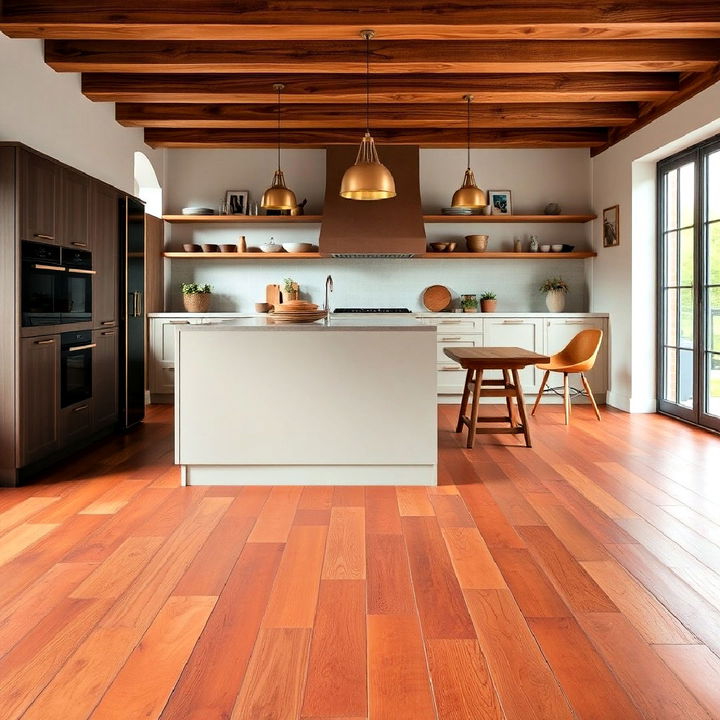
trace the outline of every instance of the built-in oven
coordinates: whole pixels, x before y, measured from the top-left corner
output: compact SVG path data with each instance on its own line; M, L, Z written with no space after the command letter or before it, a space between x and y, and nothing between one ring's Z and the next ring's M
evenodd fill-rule
M60 393L62 408L90 399L92 395L92 372L93 350L96 346L92 341L92 331L80 331L78 332L66 332L61 334Z
M62 324L92 322L92 255L89 251L71 249L47 244L26 241L22 243L21 308L23 326L45 326Z

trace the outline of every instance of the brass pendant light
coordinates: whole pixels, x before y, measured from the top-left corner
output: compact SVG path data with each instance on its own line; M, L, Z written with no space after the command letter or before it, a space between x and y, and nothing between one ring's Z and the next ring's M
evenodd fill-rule
M366 130L359 149L355 164L348 168L344 174L341 182L340 195L344 198L356 200L377 200L391 198L396 196L395 183L392 175L388 168L381 163L372 137L369 128L369 106L370 102L369 83L369 58L370 54L369 41L375 34L373 30L363 30L360 34L366 41Z
M467 167L461 187L454 193L451 204L452 207L480 208L487 206L487 200L486 193L477 187L475 177L470 165L471 124L470 119L470 105L474 97L471 95L467 95L463 98L467 103Z
M268 210L293 210L297 205L297 201L294 193L286 187L282 170L280 164L280 95L285 86L281 83L275 83L272 88L277 92L277 169L274 174L271 186L264 193L261 200L261 208Z

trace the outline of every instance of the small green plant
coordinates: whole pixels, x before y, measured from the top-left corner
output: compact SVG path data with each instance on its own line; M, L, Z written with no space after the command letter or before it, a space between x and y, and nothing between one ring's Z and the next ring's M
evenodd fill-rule
M494 292L490 291L484 291L480 296L480 300L496 300L496 295Z
M212 288L209 284L205 284L201 285L196 283L181 283L181 288L182 294L186 295L210 293L212 292Z
M284 284L284 288L286 293L290 293L294 291L296 285L295 281L291 278L286 278L283 280Z
M475 295L463 295L461 299L461 307L464 309L473 309L478 307L478 301Z
M566 282L560 277L553 277L545 280L539 288L539 291L544 294L554 291L559 291L565 293L569 293L569 288Z

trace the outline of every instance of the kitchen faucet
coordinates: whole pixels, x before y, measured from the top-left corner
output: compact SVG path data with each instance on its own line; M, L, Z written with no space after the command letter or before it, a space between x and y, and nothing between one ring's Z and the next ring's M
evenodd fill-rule
M325 301L324 308L327 313L325 320L325 324L329 324L330 315L328 314L330 313L328 297L328 293L333 291L333 280L331 275L328 275L326 279L325 286Z

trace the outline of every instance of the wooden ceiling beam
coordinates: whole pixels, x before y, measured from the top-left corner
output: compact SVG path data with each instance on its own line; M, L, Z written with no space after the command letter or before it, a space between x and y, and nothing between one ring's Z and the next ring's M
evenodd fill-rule
M567 74L542 73L537 75L507 74L472 76L448 75L385 75L372 77L371 98L373 103L453 103L462 101L462 97L469 92L474 95L476 103L534 103L656 101L670 97L679 87L678 75L673 73L633 73L620 75L612 73ZM82 74L82 91L90 100L141 103L273 103L277 98L271 86L275 79L262 75L223 74L204 76L194 75ZM365 103L365 85L363 79L355 76L306 74L284 76L283 104L302 103Z
M527 128L625 126L638 119L638 103L494 104L473 103L471 116L473 128L502 128L506 127ZM275 127L277 122L276 104L123 104L116 104L116 119L122 125L130 127L179 128L219 128L258 129ZM373 127L394 128L402 127L425 128L465 128L467 123L467 112L464 102L449 104L388 104L372 105L371 120ZM362 121L363 108L357 104L344 105L295 104L283 106L281 116L283 129L324 128L357 128Z
M226 0L175 0L167 7L154 6L144 0L125 0L121 4L113 0L4 0L0 28L12 37L124 39L229 40L280 40L353 39L362 27L373 27L380 37L388 39L524 39L528 38L571 39L666 37L702 38L720 36L720 23L716 0L636 0L630 2L598 2L594 0L555 0L543 2L507 2L479 3L474 0L459 0L430 7L424 0L356 0L350 5L344 0L292 0L243 3Z
M563 41L529 40L510 43L502 41L463 41L447 42L374 40L371 45L371 67L373 75L392 73L481 73L584 72L651 72L668 71L699 72L711 69L720 57L720 39L707 40L629 40ZM137 41L49 40L45 42L45 61L57 71L86 72L179 73L256 73L286 76L296 73L365 73L365 44L361 41L310 41L298 43L283 41Z
M477 130L473 132L472 147L539 148L599 147L607 143L608 136L607 129L599 128L532 129L493 129ZM261 130L169 128L147 128L145 132L145 142L153 148L251 148L274 147L277 141L276 130ZM426 147L464 147L466 143L466 132L459 128L448 129L416 128L392 129L383 128L371 131L379 146L386 144L408 144ZM288 148L295 147L318 148L341 144L358 145L365 129L358 128L352 129L321 129L287 130L282 133L282 146Z

